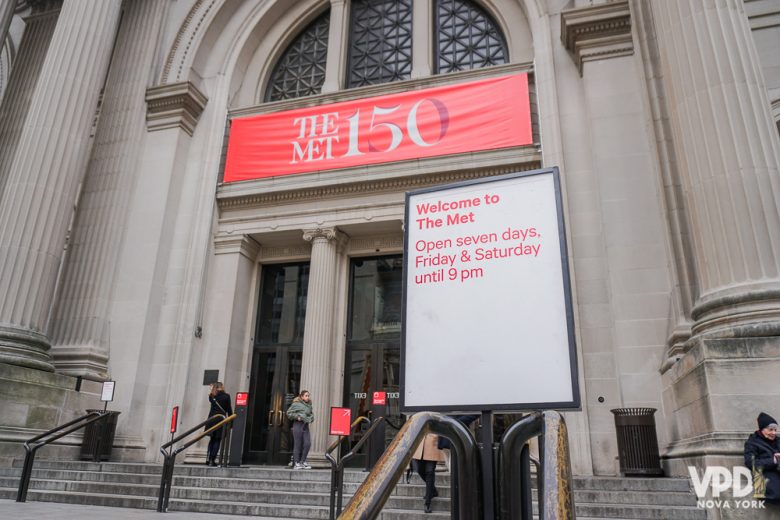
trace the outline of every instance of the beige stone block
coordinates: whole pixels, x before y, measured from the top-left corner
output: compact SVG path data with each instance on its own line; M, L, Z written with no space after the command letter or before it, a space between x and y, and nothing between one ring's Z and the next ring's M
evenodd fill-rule
M646 346L661 345L665 343L668 327L667 320L657 319L649 319L645 320L615 320L615 336L616 346Z
M600 427L603 429L604 425L599 426L598 423L594 424L594 417L599 417L599 413L604 417L608 417L609 409L616 408L621 406L620 392L617 379L593 379L585 377L585 385L588 402L588 411L590 422L591 431ZM599 402L600 397L604 397L604 403Z
M577 301L581 308L586 304L608 304L610 300L607 284L604 280L577 280ZM583 322L579 326L586 327L591 327ZM609 324L603 326L611 326L611 319Z
M614 354L610 353L585 353L583 356L583 366L586 379L601 379L614 378L616 374Z
M612 299L615 319L620 320L653 319L661 320L666 319L670 316L671 296L669 292L660 292L656 293L636 294L629 294L617 293L612 295Z
M592 432L590 437L591 439L591 451L593 459L593 466L594 474L599 475L616 475L618 471L617 442L614 433L602 433Z
M582 348L583 352L613 352L613 331L611 327L587 328L583 326L580 330L580 335L582 339Z
M613 290L615 294L631 294L654 293L661 292L669 288L668 274L665 268L657 267L648 269L638 269L616 270L613 273L612 280Z
M708 393L706 370L702 364L694 370L690 372L684 377L674 382L671 386L674 396L675 410L679 410L693 402L703 399Z
M591 303L587 304L581 304L578 309L579 311L579 321L581 326L593 328L610 326L612 321L612 312L609 304L595 303Z
M713 425L712 410L707 398L702 398L681 407L673 412L673 419L677 424L680 438L685 439L704 434L713 431Z
M658 408L661 403L661 388L660 373L643 373L623 374L622 372L620 378L621 392L625 406L636 406L628 403L649 402L654 402L654 407Z
M602 258L584 258L582 259L575 259L574 264L574 269L578 280L588 280L605 279L607 276L607 267Z
M712 425L715 431L741 431L748 433L755 430L757 426L757 418L760 412L765 412L775 417L780 416L780 391L760 392L756 395L710 395L709 399L713 421Z
M571 237L572 245L572 255L576 258L600 258L606 263L605 250L603 243L603 235L600 233L583 233Z
M652 373L658 375L660 381L659 368L663 359L665 347L661 346L653 346L649 347L623 347L616 349L616 353L618 361L618 369L621 374ZM660 399L660 392L658 396Z

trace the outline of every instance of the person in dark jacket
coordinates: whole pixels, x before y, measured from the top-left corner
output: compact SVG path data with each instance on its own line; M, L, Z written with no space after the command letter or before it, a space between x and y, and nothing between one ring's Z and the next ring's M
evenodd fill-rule
M302 390L299 394L293 401L286 413L288 417L293 423L292 427L294 444L293 454L294 464L293 469L297 470L302 469L311 469L311 466L307 463L307 458L311 443L309 428L314 419L310 394L307 390Z
M226 417L232 415L231 396L224 391L224 386L222 382L216 382L211 385L211 389L209 395L210 408L209 417L216 415L222 415ZM210 433L210 439L207 451L207 466L217 466L216 460L222 439L223 428L218 428ZM215 419L206 424L207 429L218 423L222 419Z
M780 471L778 467L780 460L780 443L777 437L778 424L774 418L763 412L758 416L758 430L749 436L744 447L744 463L753 473L754 498L763 499L770 509L777 510L773 505L780 505Z

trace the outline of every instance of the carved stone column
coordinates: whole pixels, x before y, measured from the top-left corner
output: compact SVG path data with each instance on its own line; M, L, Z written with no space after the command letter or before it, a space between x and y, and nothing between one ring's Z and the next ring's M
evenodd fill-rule
M127 4L118 36L111 69L107 81L91 156L79 203L79 209L74 225L68 259L63 275L59 300L51 328L53 346L52 353L58 373L104 381L108 376L107 369L111 329L109 315L119 251L126 223L129 202L134 189L139 159L139 150L146 130L144 94L151 80L156 47L167 0L136 0Z
M661 61L660 71L666 90L674 142L690 217L698 295L694 295L692 336L678 360L664 373L665 410L673 416L672 443L665 457L677 466L671 472L684 473L686 464L731 465L739 461L744 435L735 433L753 429L758 411L776 406L776 398L759 385L752 389L749 384L734 386L736 381L764 381L780 369L780 146L755 46L742 1L652 0L651 7Z
M34 8L32 14L25 19L26 25L8 82L4 91L0 108L0 196L8 179L10 164L14 157L14 152L18 143L36 84L46 56L57 21L60 5L55 3L53 8L44 11Z
M322 228L304 231L304 240L311 242L312 246L303 347L301 388L311 391L316 421L312 425L312 444L310 458L316 462L325 462L324 453L328 443L328 409L333 403L329 403L330 389L330 363L333 338L338 257L345 235L334 228Z
M50 310L67 228L88 158L90 134L101 88L105 79L121 11L122 0L66 0L63 5L11 166L7 183L0 199L0 362L52 371L46 325Z
M5 42L17 2L16 0L5 0L0 8L0 48L1 50Z

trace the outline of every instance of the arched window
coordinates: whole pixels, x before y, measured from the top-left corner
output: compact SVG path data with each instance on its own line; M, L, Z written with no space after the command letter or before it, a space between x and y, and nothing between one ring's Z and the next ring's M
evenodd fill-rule
M266 91L266 101L274 101L316 94L320 93L325 77L328 37L330 21L329 10L312 22L289 46L275 67Z
M353 0L351 4L351 16L347 84L348 88L389 82L410 78L412 66L412 0Z
M411 78L413 49L412 32L412 0L351 0L350 5L347 56L346 89L407 79ZM506 42L494 20L474 0L430 0L435 8L430 41L414 43L427 46L430 56L434 56L433 73L438 74L485 67L506 63L509 59ZM330 12L326 12L309 25L288 47L274 69L266 91L265 101L288 99L320 93L325 77Z
M479 68L506 63L508 59L506 44L494 21L476 3L466 0L436 0L435 36L436 40L436 73L444 73Z

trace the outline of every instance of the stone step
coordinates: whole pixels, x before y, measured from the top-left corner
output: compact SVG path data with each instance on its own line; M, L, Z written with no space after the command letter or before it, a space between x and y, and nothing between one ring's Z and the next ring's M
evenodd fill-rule
M169 503L169 510L218 514L230 514L248 516L261 516L297 519L319 519L326 520L329 516L327 507L299 505L246 503L198 500L184 500L172 497ZM40 491L31 489L28 493L28 500L33 501L52 502L143 509L157 509L157 499L148 497L97 494L91 493L74 493L51 491ZM379 516L380 520L417 520L450 518L449 511L435 510L430 514L425 514L422 510L422 504L418 502L416 510L397 510L386 507ZM0 498L14 499L16 491L0 487Z
M604 519L626 518L634 520L707 520L706 510L700 509L695 506L679 506L673 507L663 506L641 505L594 503L575 503L576 518L590 517ZM535 517L538 513L535 503L534 512Z
M141 475L118 473L88 472L49 470L33 470L31 485L43 490L46 482L65 481L95 483L118 486L125 484L140 484L159 487L161 477L157 475ZM183 487L265 491L295 491L301 489L301 482L284 480L265 480L237 478L174 476L173 487ZM424 496L424 486L422 480L412 484L398 484L393 492L393 496ZM17 487L21 472L17 470L6 471L0 470L0 487ZM330 482L313 481L305 483L306 490L317 493L330 493ZM353 494L359 488L360 483L345 483L343 488L345 494ZM449 497L451 491L448 486L439 485L440 496L444 498Z
M90 492L156 496L160 480L158 476L147 475L137 476L130 474L87 472L55 472L68 474L78 478L62 478L62 475L39 475L34 472L30 485L31 489L85 491ZM681 506L696 506L696 498L690 493L675 492L653 493L630 491L605 491L575 490L575 500L577 504L592 503ZM270 492L300 492L301 486L300 482L220 478L216 477L179 477L174 478L173 489L186 488L215 491L217 494L223 490L235 491ZM421 483L417 485L400 484L396 488L392 496L421 498L424 494L424 487ZM329 494L331 483L317 482L307 482L304 487L307 493ZM0 487L12 488L18 486L18 476L1 476ZM355 493L359 485L355 483L347 483L344 487L344 496L350 496ZM441 498L449 498L451 490L447 487L438 485ZM128 477L120 481L112 480L118 476ZM110 476L111 480L106 481L102 478ZM152 491L144 492L145 487Z
M175 475L190 476L215 476L229 478L241 478L271 480L314 481L330 482L330 469L294 471L286 467L272 466L256 466L236 468L213 468L202 465L178 464L175 468ZM591 476L574 476L574 488L581 490L597 490L663 492L675 491L680 492L691 492L690 480L683 478L646 478ZM35 469L48 469L64 471L82 471L116 473L161 475L161 465L146 463L95 463L83 461L59 461L42 459L35 462ZM344 482L362 482L368 473L361 470L347 469L344 476ZM448 487L450 477L449 473L439 471L437 475L437 483ZM13 463L13 468L21 468L23 461L17 458ZM412 481L421 482L416 474L412 474ZM536 478L531 481L535 486Z
M322 493L314 493L305 486L289 491L215 489L196 487L179 487L173 486L171 492L171 498L190 500L220 501L263 504L298 505L327 507L330 502L330 494L326 492ZM67 492L78 494L99 494L157 498L159 486L136 484L120 484L78 481L32 480L29 489L42 492L46 491ZM422 502L422 493L418 496L391 496L385 507L392 509L416 509ZM434 509L449 511L449 498L442 498L434 503ZM344 493L344 505L351 498L351 494Z

